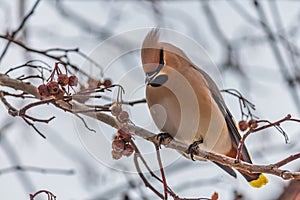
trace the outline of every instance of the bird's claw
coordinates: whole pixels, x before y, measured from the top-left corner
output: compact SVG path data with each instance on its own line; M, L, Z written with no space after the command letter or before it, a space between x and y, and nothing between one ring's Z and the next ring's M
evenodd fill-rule
M156 135L156 139L158 140L158 144L159 146L164 145L166 145L170 143L170 141L174 138L168 133L160 133Z
M196 141L194 142L190 145L189 146L187 152L189 155L190 153L190 158L194 161L195 161L194 156L194 154L198 153L199 146L198 145L204 142L202 141L204 140L199 140L201 141Z

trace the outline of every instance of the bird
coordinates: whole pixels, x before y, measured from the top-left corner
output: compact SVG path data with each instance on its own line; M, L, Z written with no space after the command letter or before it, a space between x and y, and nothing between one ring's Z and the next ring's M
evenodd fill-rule
M153 28L147 34L142 44L141 53L142 66L146 76L145 82L146 86L146 100L154 123L161 132L161 136L166 135L188 145L189 145L189 152L179 152L183 155L193 159L193 149L200 148L234 158L236 157L238 145L241 137L235 122L216 84L210 76L203 70L194 64L181 49L172 44L166 42L160 41L160 28ZM238 170L252 187L259 188L267 184L268 180L264 174L260 173L249 173L240 169ZM247 149L244 144L242 149L241 160L250 163L252 163ZM230 167L214 162L220 167L232 176L236 178L237 176L234 170Z

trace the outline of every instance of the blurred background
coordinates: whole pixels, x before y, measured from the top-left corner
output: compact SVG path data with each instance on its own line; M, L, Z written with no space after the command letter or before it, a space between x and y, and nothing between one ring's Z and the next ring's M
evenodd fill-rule
M300 117L300 98L299 94L300 72L299 62L300 58L299 40L300 36L300 4L296 1L271 1L205 0L201 1L185 0L152 0L146 1L128 0L42 0L15 39L36 50L44 50L52 48L79 49L87 55L98 56L94 54L98 45L115 35L137 29L156 27L167 28L183 34L203 47L218 69L217 77L212 76L218 82L221 89L235 88L256 105L255 115L262 119L277 120L289 114L296 118ZM113 199L158 199L153 192L146 188L137 174L116 170L102 163L90 153L81 137L83 131L74 125L74 117L51 106L44 106L30 110L30 114L44 118L55 115L56 119L48 124L37 124L39 130L47 136L46 141L20 119L10 117L2 104L0 110L0 199L29 199L29 195L41 189L46 189L54 193L58 199L83 199L90 200ZM261 189L252 189L240 175L235 180L213 164L208 162L193 162L184 158L179 158L166 168L168 183L175 193L181 197L210 197L214 192L218 192L221 199L262 199L267 200L280 199L290 182L268 174L269 184ZM284 137L274 128L254 134L247 139L246 143L255 164L269 164L274 163L292 154L300 152L299 136L300 124L287 122L282 125L291 142L285 144ZM3 37L17 28L36 2L32 0L0 0L0 45L0 54L4 51L7 41ZM4 73L11 68L25 63L31 59L40 59L52 66L56 60L13 44L12 43L0 63L0 72ZM141 64L138 53L119 65L119 69L110 70L103 65L104 77L110 78L115 82L120 80L121 75L114 75L120 70L126 72ZM131 120L140 126L144 118L150 119L145 105L137 105L137 110L132 111ZM229 107L237 120L242 119L237 99L224 94ZM110 139L116 131L87 119L91 126L102 128L99 134L107 133ZM85 57L70 53L67 58L79 66L85 66ZM113 165L118 165L118 169L129 167L126 163L133 158L121 158L128 161L114 161ZM296 161L284 167L294 171L300 170L300 163ZM48 173L40 173L28 167L59 169ZM97 76L101 76L101 71L96 69L83 68L82 70ZM27 102L11 98L10 101L17 107L25 106ZM115 48L130 45L129 39L116 44ZM18 71L10 75L16 77L23 73L33 73L29 71ZM142 87L135 99L144 98ZM190 49L183 49L188 54L197 54ZM159 183L152 181L154 187L163 188ZM36 199L47 199L46 195L41 195ZM33 84L38 85L42 82L34 80ZM24 166L23 171L14 166Z

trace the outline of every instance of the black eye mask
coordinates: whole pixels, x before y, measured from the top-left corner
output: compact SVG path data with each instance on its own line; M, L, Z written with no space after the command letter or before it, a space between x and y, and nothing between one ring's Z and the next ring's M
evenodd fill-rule
M153 87L157 87L161 86L168 80L168 76L164 74L163 75L159 75L155 77L149 82L148 81L148 85L151 85Z

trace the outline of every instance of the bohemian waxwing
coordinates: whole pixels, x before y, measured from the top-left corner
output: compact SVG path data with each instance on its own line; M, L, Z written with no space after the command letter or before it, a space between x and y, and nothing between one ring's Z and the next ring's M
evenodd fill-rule
M153 120L162 133L167 133L176 139L191 146L195 145L201 148L208 150L234 158L236 157L237 147L241 138L232 116L225 103L216 84L208 74L194 65L182 50L171 44L163 42L159 42L159 29L154 29L147 34L142 46L141 56L144 71L146 74L146 98ZM238 170L253 187L260 187L266 184L269 180L262 174L257 173L253 174ZM241 159L246 162L252 163L245 145L242 150L242 154ZM232 168L215 163L231 175L237 177ZM185 153L181 152L184 156L190 156Z

